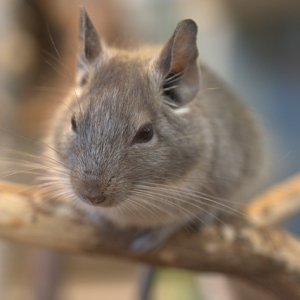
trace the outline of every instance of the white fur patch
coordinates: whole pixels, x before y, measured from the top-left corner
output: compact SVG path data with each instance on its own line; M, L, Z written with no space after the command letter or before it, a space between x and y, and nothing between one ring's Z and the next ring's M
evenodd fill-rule
M77 97L80 97L82 93L82 88L80 87L76 87L75 89L75 93Z
M185 114L189 112L190 112L190 108L188 107L181 107L183 108L175 109L174 112L175 113L179 115Z

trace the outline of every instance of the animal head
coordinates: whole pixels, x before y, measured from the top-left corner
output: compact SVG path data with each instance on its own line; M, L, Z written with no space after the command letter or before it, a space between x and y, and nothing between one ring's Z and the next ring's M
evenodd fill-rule
M193 139L181 138L197 131L189 114L192 102L199 90L199 70L197 62L198 52L196 44L197 26L193 20L182 20L164 47L159 49L148 47L133 51L108 48L99 37L85 10L81 9L80 48L78 58L77 87L71 94L68 105L57 116L52 134L52 143L57 152L57 159L63 167L63 177L67 176L68 185L74 198L92 205L107 207L117 206L134 192L136 185L146 186L151 184L169 182L179 178L190 170L199 156L199 143Z

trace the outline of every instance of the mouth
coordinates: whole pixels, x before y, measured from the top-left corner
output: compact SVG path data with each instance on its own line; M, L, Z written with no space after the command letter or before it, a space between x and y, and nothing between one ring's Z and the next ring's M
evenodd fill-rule
M113 207L117 206L119 203L120 202L116 201L111 197L110 197L103 195L90 196L84 195L77 195L79 194L75 192L76 196L79 201L83 202L88 205L94 207L107 207L105 208Z
M83 197L84 201L94 206L100 206L106 203L104 202L107 202L107 198L104 196L103 196L85 197L87 196Z

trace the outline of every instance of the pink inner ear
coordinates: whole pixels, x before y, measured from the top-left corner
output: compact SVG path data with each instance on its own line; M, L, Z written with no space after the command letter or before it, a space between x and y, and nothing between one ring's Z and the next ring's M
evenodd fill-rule
M178 73L184 70L192 64L194 64L198 56L198 52L196 43L197 27L196 23L191 20L182 20L177 26L173 34L163 49L160 56L159 62L159 66L162 72L166 75L170 72Z
M177 73L178 73L184 70L188 63L189 62L189 58L187 54L183 52L182 54L179 50L176 54L174 50L171 64L171 71Z
M200 86L199 76L200 77L197 61L198 51L196 42L197 26L195 22L191 20L185 20L179 23L172 36L163 49L158 62L158 66L164 77L163 88L164 95L168 97L171 101L175 102L177 106L185 105L195 97L199 90ZM176 80L176 81L168 79L172 76L172 74L176 74L180 75Z
M198 52L196 44L196 40L195 31L191 31L190 28L185 28L185 27L178 30L177 34L175 34L173 48L171 66L171 70L176 72L180 72L186 68L191 62L194 62L198 55Z

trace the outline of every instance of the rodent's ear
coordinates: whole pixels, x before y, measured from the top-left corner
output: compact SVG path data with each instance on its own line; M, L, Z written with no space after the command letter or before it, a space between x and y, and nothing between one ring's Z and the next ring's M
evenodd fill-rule
M180 22L177 26L172 36L162 50L159 58L157 62L159 70L162 74L164 79L163 86L164 93L174 101L176 105L184 104L192 100L195 96L200 88L199 72L198 63L197 65L198 51L196 42L197 32L197 26L195 22L189 18Z
M79 63L87 64L92 64L99 56L102 50L101 44L100 41L98 34L85 9L83 6L80 10L80 33L79 37L81 45L80 44Z

